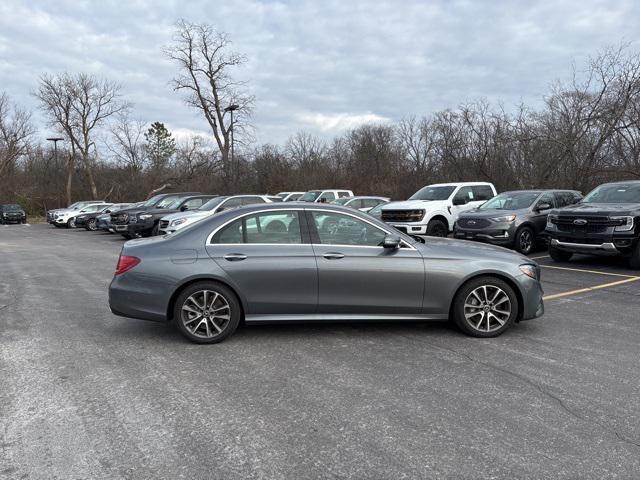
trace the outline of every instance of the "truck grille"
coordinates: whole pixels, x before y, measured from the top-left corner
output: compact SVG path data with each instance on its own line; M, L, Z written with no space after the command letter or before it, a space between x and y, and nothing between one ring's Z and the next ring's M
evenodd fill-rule
M479 229L488 227L490 225L490 221L488 219L480 218L458 218L457 224L460 228Z
M127 213L117 213L119 214L115 214L111 215L110 220L111 218L111 223L116 224L126 224L128 221L129 217Z
M424 216L424 210L382 210L381 217L382 221L387 222L413 222L420 221Z
M587 216L563 215L551 221L556 224L559 232L579 234L604 233L606 232L608 227L618 225L618 222L610 220L607 216ZM578 225L573 222L577 220L582 220L587 222L582 225Z

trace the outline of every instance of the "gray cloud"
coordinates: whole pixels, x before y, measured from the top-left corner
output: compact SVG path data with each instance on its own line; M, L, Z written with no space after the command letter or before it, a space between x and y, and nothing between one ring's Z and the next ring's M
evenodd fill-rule
M175 20L182 17L191 21L211 23L231 36L235 48L248 56L249 62L237 75L247 80L257 100L254 118L257 141L279 143L300 128L326 137L363 122L395 120L408 115L420 115L483 97L510 106L521 102L537 105L553 79L568 77L572 60L579 64L606 45L636 40L640 5L632 0L614 2L597 0L551 1L371 1L305 0L285 2L244 0L230 2L194 1L30 1L4 0L0 5L0 88L29 109L38 107L31 95L42 72L89 71L122 82L127 100L134 102L136 115L149 122L159 120L179 131L206 131L206 125L196 112L189 110L168 85L175 69L162 55L161 48L170 40Z

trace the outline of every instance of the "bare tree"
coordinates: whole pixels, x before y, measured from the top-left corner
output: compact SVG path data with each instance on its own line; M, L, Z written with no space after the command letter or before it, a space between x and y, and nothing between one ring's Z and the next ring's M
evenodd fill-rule
M96 130L100 129L110 117L127 109L128 105L120 100L120 86L116 83L85 74L71 75L66 73L54 76L45 74L40 79L40 85L35 95L40 101L43 111L48 115L50 124L67 136L71 146L69 185L75 156L79 156L86 174L92 197L97 199L98 193L94 177L93 154L96 148L95 138ZM70 184L67 191L70 193Z
M14 168L18 159L25 154L29 146L30 139L35 130L31 122L31 113L19 108L10 101L6 93L2 92L0 95L0 178Z
M110 131L111 134L106 146L119 164L129 171L131 175L136 175L142 172L145 166L145 160L143 143L145 128L145 123L140 120L135 120L130 118L129 112L123 112L117 115L116 120L111 126Z
M247 129L254 97L246 93L246 83L232 79L232 70L246 62L245 56L229 50L231 43L226 34L216 31L212 26L205 24L195 24L182 20L177 23L177 31L172 45L165 49L166 56L178 65L179 73L173 80L174 90L186 92L185 102L190 106L202 112L212 132L220 154L224 173L230 181L237 179L237 169L230 161L231 137L232 128L236 134ZM233 113L233 126L231 123L232 113L226 109L234 104L238 108Z

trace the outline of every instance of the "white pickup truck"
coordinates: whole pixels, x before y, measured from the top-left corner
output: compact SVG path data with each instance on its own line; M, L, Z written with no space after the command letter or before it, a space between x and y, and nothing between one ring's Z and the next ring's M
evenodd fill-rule
M483 182L464 182L462 183L448 183L428 185L418 191L406 201L391 202L383 206L381 212L381 219L398 229L409 234L445 237L453 230L454 224L460 212L472 209L477 207L497 194L494 184Z

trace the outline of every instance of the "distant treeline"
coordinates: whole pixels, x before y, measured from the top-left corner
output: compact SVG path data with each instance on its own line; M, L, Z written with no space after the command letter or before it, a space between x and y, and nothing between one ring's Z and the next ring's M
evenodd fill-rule
M202 111L212 131L211 138L195 137L178 142L160 121L150 125L132 119L133 107L122 101L120 86L86 75L42 76L37 96L54 129L66 140L59 143L57 159L50 142L36 142L30 114L12 103L6 95L0 96L0 203L19 202L32 214L79 199L100 198L116 202L141 200L158 191L183 190L222 194L237 193L261 193L318 188L348 188L359 194L378 194L402 200L425 184L449 181L491 181L502 191L509 189L563 187L586 192L603 181L640 178L640 58L627 47L606 50L575 71L569 81L553 83L541 107L534 110L524 105L508 112L482 101L427 115L407 118L394 124L369 124L354 128L327 142L304 132L295 133L284 145L251 145L248 140L250 98L240 105L235 120L235 157L229 156L230 110L206 111L192 95L186 98L188 104ZM180 56L180 40L197 38L200 42L226 41L203 27L180 23L177 40L169 55L173 60ZM82 109L93 101L101 105L103 116L95 118L96 108ZM235 90L228 103L238 98ZM195 65L179 66L187 70ZM83 123L94 126L82 129Z

